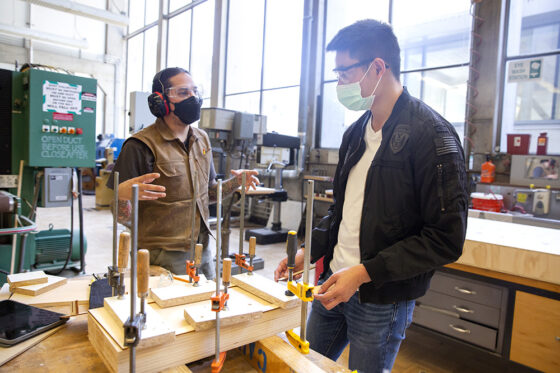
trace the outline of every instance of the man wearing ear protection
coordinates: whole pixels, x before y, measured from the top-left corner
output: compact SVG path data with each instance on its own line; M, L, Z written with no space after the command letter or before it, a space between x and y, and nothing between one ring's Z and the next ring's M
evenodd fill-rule
M324 270L320 278L321 287L313 302L308 324L308 338L311 348L335 361L350 342L349 368L363 372L382 372L391 370L406 329L410 325L416 298L425 294L435 269L456 260L461 254L466 232L468 202L464 153L458 136L451 124L423 102L411 96L400 82L400 48L390 25L373 20L363 20L342 29L327 46L327 50L336 52L335 60L338 79L337 94L340 103L350 110L365 110L364 114L345 131L339 151L339 159L333 183L335 203L313 232L311 256L313 262L323 257ZM276 279L286 273L286 261L282 260L275 273ZM303 266L303 250L296 255L296 271Z
M125 142L113 170L119 172L119 200L118 213L119 221L125 223L129 221L131 209L130 201L134 184L139 185L138 247L150 250L150 264L163 267L175 274L186 274L186 260L190 258L191 236L204 245L201 270L208 279L216 277L211 252L207 249L209 236L209 204L217 200L217 185L210 142L206 132L190 125L199 120L202 100L191 74L182 68L167 68L156 74L153 80L152 93L148 98L149 109L158 118L154 124L136 133ZM247 187L255 187L259 182L255 176L258 172L247 170L232 170L233 177L223 183L223 195L230 194L241 185L242 174L247 173ZM195 232L191 232L193 207L197 213ZM198 195L193 197L193 181L198 182ZM113 188L113 174L108 181L107 186ZM192 177L196 171L197 178Z

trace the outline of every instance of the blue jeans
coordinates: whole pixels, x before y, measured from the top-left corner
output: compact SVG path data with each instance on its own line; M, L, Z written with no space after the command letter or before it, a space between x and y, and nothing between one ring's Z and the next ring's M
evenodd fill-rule
M359 303L359 297L357 292L345 303L341 303L331 310L326 310L318 300L313 301L311 310L308 320L307 338L310 343L310 348L333 360L337 360L348 343L350 343L349 368L361 372L376 372L391 371L401 343L405 336L405 331L411 323L415 301L403 301L391 304L385 304ZM329 269L329 276L332 274Z

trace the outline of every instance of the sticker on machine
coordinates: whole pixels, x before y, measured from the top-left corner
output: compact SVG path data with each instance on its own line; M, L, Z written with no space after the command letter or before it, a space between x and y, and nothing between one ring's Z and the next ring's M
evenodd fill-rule
M96 94L94 93L87 92L83 92L82 95L82 100L87 101L97 102L96 101Z
M43 84L43 111L47 112L68 113L77 115L81 115L82 97L82 85L76 85L63 82L54 82L45 80Z
M90 107L84 107L83 110L84 113L94 113L94 109Z
M53 120L69 121L73 121L73 114L68 113L64 113L54 112L53 115Z

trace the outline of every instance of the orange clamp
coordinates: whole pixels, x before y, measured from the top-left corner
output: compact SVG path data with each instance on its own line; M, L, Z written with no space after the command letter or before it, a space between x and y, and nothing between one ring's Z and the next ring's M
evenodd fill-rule
M223 309L226 302L229 298L229 294L227 293L220 293L219 295L211 297L211 303L212 311L217 312L221 311Z
M197 269L193 261L186 260L186 273L189 277L191 283L192 282L198 283L198 282L200 278L197 274Z
M243 254L237 254L236 252L235 257L235 264L251 272L254 270L254 266L249 266L245 260L246 256Z
M211 364L211 372L214 373L218 373L222 370L226 357L226 352L224 351L225 352L220 352L219 356L219 360L213 360Z

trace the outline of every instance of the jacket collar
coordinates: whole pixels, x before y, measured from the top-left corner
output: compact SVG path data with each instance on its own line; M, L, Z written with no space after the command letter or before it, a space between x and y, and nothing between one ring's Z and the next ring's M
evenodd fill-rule
M382 134L385 135L389 130L397 121L398 117L405 106L410 99L410 95L408 92L406 87L403 87L403 91L397 100L389 117L385 123L382 128ZM364 136L366 126L369 122L372 116L371 110L367 110L357 121L359 130L362 137Z

